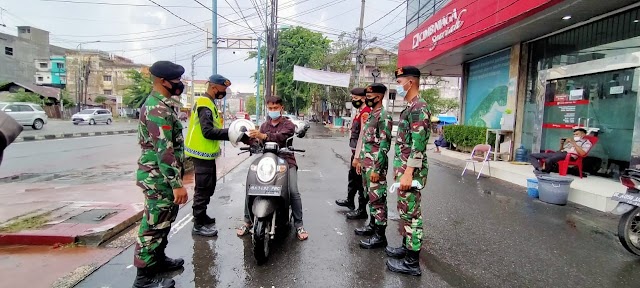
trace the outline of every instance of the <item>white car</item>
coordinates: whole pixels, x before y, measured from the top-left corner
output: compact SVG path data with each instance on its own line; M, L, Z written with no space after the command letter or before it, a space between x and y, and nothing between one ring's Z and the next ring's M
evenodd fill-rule
M45 111L40 105L32 103L14 102L5 102L0 104L0 111L3 111L16 120L20 124L24 126L31 126L33 129L38 130L42 129L47 122L48 118Z
M87 123L90 125L95 125L98 123L104 123L110 125L113 121L113 117L111 112L106 109L96 108L94 109L85 109L75 114L71 117L74 125L77 125L81 123Z

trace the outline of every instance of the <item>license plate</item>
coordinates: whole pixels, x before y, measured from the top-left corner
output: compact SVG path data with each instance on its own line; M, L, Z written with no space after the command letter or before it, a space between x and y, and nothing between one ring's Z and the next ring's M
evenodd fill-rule
M280 196L282 190L282 186L268 185L251 185L249 188L248 195L255 196Z
M611 199L615 201L621 202L636 206L640 206L640 194L635 193L631 193L615 192Z

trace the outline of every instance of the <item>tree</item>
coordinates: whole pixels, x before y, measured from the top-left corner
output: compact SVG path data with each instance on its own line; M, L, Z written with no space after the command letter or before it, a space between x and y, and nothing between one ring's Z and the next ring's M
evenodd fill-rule
M428 88L430 89L421 90L420 95L430 106L432 115L444 114L451 111L455 110L459 107L459 103L457 99L446 98L442 98L438 89L434 88Z
M74 100L70 97L69 93L66 89L62 89L64 90L61 90L61 94L62 104L64 108L71 108L75 106L76 105Z
M331 71L341 73L351 73L354 67L354 65L351 58L357 47L357 41L355 37L346 33L342 33L336 41L332 43L332 53L327 53L323 59L323 65ZM350 100L350 94L348 89L341 87L329 86L327 90L328 92L325 100L330 103L333 111L336 116L341 116L346 108L344 104Z
M13 93L10 97L11 101L16 102L24 102L40 104L46 104L45 100L42 98L37 94L29 92L27 92L23 89L19 89L19 91L15 93Z
M132 69L125 72L128 79L132 80L133 83L125 89L123 101L126 106L130 108L137 108L141 106L146 98L151 92L153 87L153 84L150 76L147 76L140 72Z
M275 78L276 95L281 97L284 101L286 111L297 113L306 110L311 104L311 94L318 89L316 84L293 81L293 72L294 66L304 66L309 68L322 69L322 60L329 51L331 41L321 34L299 26L294 28L283 29L279 31L279 37ZM257 57L257 52L250 52L247 59L251 59ZM260 51L263 60L266 56L266 48ZM257 84L262 86L262 82Z
M96 96L94 100L94 102L95 102L99 104L104 105L104 104L108 99L107 97L100 95L101 96Z
M254 96L249 96L245 98L245 106L244 104L245 112L247 112L248 114L252 114L255 113L256 109L256 97Z

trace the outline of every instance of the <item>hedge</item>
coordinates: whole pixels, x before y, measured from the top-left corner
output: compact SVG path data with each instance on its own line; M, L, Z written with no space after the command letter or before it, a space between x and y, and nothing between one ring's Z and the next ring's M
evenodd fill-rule
M450 125L448 126L444 126L444 136L446 141L453 144L459 148L459 149L466 148L470 149L479 144L485 144L487 127L481 127L462 125ZM495 133L490 135L489 143L495 143Z

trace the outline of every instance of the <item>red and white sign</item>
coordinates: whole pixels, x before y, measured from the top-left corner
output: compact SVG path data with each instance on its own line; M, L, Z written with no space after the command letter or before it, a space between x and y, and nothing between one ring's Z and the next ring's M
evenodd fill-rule
M447 52L461 47L476 40L515 23L521 20L561 2L560 0L453 0L416 29L407 35L399 44L399 51L398 66L404 66L408 65L419 66Z

